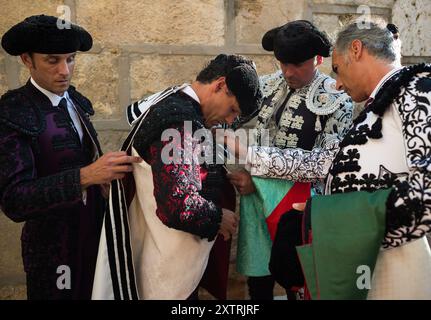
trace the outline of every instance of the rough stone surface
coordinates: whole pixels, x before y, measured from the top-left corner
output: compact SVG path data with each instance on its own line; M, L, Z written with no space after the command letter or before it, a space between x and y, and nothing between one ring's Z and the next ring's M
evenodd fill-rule
M108 119L110 120L122 118L122 110L119 101L118 61L119 53L114 49L111 50L105 50L101 53L97 54L79 53L77 55L76 64L74 74L72 79L72 83L78 90L92 101L95 112L94 120ZM20 73L19 77L22 86L26 83L30 76L28 69L20 61Z
M248 55L247 57L251 59L255 62L258 74L261 75L270 74L278 70L279 68L279 63L272 54L270 55Z
M397 0L393 8L393 22L398 26L402 43L402 54L405 56L431 56L431 1L427 0Z
M0 286L0 300L26 300L27 298L26 291L26 287L23 283L22 285L17 285L11 286L13 285L4 286Z
M380 7L391 8L393 5L395 0L366 0L368 1L360 0L312 0L313 3L318 4L326 4L347 5L355 5L357 6L366 4L367 5L373 7Z
M174 56L164 55L135 55L132 59L130 72L131 90L132 102L150 94L164 89L169 86L193 81L198 73L213 56L182 56L178 55Z
M351 15L344 15L343 17L335 15L325 14L314 14L313 17L313 22L318 28L326 33L333 43L335 39L337 32L341 29L343 20L346 20L352 17Z
M348 24L361 16L358 15L350 14L335 15L329 14L313 14L313 22L318 28L326 33L332 42L334 42L336 38L337 34L342 28L344 26ZM371 15L371 19L379 19L387 22L387 17L379 15Z
M237 42L247 44L260 44L263 34L272 28L282 25L291 20L301 19L304 9L304 0L291 0L287 1L271 0L235 0L236 32Z
M122 143L125 139L127 136L128 132L126 131L101 130L100 130L98 132L98 138L102 148L102 151L105 153L111 151L118 151L120 148Z
M77 22L88 28L93 35L96 41L112 45L145 43L164 44L197 44L220 45L224 44L224 0L207 0L203 1L185 0L181 1L161 0L157 1L149 0L134 0L120 1L116 0L96 1L76 0L77 6Z
M22 0L16 1L4 0L0 0L1 15L0 24L0 35L2 35L11 27L24 19L29 16L33 15L42 14L46 14L55 16L59 16L64 12L57 13L57 7L64 4L64 1L58 0Z
M193 81L198 73L213 56L180 56L152 55L136 55L132 58L131 69L131 92L132 102L152 93L156 92L174 84ZM258 72L260 75L274 72L277 68L277 61L270 55L249 55L245 57L255 60Z
M105 50L99 54L89 54L81 53L77 55L75 73L72 82L80 92L89 98L92 102L96 113L92 120L101 119L114 119L121 118L120 110L118 82L118 53L114 50Z
M15 284L25 280L21 255L21 246L20 237L23 224L21 223L16 223L9 219L4 213L0 211L0 277L0 287Z
M19 58L17 58L17 59L19 66L19 78L21 85L23 85L27 82L30 77L30 73L27 67L23 64Z

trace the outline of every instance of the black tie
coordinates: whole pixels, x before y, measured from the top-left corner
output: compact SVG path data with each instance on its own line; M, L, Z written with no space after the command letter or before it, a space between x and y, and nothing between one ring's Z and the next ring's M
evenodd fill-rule
M67 109L67 102L66 98L62 98L59 103L58 106L58 107L64 111L68 112Z
M79 135L72 119L70 116L67 105L67 101L66 98L62 98L59 103L58 106L59 109L62 110L66 117L66 118L73 130L78 136L79 138Z
M278 127L279 125L279 123L284 110L287 108L288 108L288 102L293 93L294 93L295 89L291 88L290 88L288 93L287 96L282 104L279 108L276 113L276 118L275 118L277 125Z

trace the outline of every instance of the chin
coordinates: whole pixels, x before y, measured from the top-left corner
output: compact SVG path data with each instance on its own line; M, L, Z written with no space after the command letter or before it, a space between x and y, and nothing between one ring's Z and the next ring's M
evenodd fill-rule
M296 82L287 82L288 86L293 89L298 89L302 88L302 86Z
M68 89L70 85L69 84L66 84L62 85L57 86L57 88L56 88L59 93L63 93L68 90Z
M361 96L357 97L359 96L354 96L352 95L351 97L354 102L359 103L365 102L368 98L368 97Z

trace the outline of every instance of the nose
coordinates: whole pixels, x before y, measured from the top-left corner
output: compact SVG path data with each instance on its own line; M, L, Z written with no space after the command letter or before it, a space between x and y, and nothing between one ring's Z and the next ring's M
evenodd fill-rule
M338 78L340 77L337 77L336 82L336 89L339 90L344 90L344 86L340 79Z
M289 65L281 64L281 69L285 78L290 78L293 74L293 70L291 66Z
M67 62L68 61L63 61L61 62L60 62L58 67L58 71L61 75L68 76L70 74L70 70L69 65Z

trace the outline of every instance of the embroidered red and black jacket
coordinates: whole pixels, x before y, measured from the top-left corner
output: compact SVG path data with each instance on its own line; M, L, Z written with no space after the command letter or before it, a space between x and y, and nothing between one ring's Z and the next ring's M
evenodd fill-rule
M155 105L146 117L135 137L133 146L142 158L152 167L154 190L154 195L157 205L156 213L160 220L168 227L194 234L209 240L214 240L218 232L222 214L221 209L218 205L220 201L220 192L223 183L222 166L214 164L205 163L201 164L194 162L188 164L184 161L168 163L166 157L162 157L164 148L169 147L173 153L183 159L187 156L187 150L194 150L198 142L193 136L196 130L204 129L204 122L199 104L189 96L178 91ZM162 133L168 129L174 129L180 139L162 141ZM191 124L191 130L185 130L185 122Z

